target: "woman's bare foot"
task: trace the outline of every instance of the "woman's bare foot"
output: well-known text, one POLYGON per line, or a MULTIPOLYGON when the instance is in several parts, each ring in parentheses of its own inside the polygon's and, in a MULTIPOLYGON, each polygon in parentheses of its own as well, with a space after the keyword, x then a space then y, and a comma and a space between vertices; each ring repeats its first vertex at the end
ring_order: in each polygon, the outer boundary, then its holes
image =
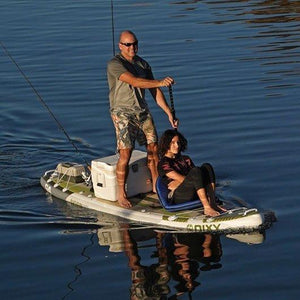
POLYGON ((124 196, 123 197, 119 197, 118 202, 121 207, 126 208, 131 208, 132 206, 132 205, 128 199, 124 196))
POLYGON ((209 203, 214 210, 220 212, 220 213, 225 212, 227 212, 227 209, 222 207, 220 204, 217 203, 221 201, 216 197, 215 196, 211 198, 209 197, 208 196, 209 203))
POLYGON ((222 213, 227 212, 227 209, 221 206, 221 205, 213 204, 215 205, 211 205, 212 209, 213 209, 218 212, 222 213))
POLYGON ((222 205, 217 205, 217 209, 221 212, 227 212, 227 209, 221 206, 222 205))
POLYGON ((220 215, 220 213, 212 208, 208 206, 206 207, 204 207, 204 214, 208 216, 213 217, 220 215))
POLYGON ((152 191, 153 193, 157 193, 156 189, 156 185, 151 179, 147 179, 146 182, 148 184, 152 184, 152 191))

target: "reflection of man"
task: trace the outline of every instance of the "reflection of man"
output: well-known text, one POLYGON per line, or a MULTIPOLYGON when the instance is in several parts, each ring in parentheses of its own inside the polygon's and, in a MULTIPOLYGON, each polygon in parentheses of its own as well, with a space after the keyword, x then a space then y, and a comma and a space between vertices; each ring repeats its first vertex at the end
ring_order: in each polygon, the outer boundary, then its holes
POLYGON ((118 228, 98 230, 99 241, 100 245, 110 245, 110 251, 124 251, 128 258, 128 264, 131 270, 131 277, 132 279, 130 299, 135 300, 150 299, 154 300, 169 299, 175 299, 185 293, 190 293, 200 284, 196 280, 201 271, 206 271, 221 268, 220 260, 222 253, 222 248, 219 235, 196 233, 184 233, 168 234, 156 232, 149 230, 130 230, 129 224, 119 224, 118 228), (153 239, 155 236, 156 242, 156 249, 151 257, 157 257, 158 262, 147 266, 141 265, 141 258, 139 255, 137 241, 143 241, 153 239), (170 296, 170 283, 176 289, 176 293, 170 296))
POLYGON ((137 55, 138 49, 138 41, 134 33, 130 31, 123 31, 120 36, 119 45, 120 53, 110 60, 107 67, 107 73, 109 88, 110 109, 113 122, 115 127, 117 140, 117 146, 119 153, 119 159, 116 168, 116 172, 118 188, 118 202, 120 206, 130 208, 131 204, 127 198, 125 187, 128 166, 131 155, 136 139, 142 144, 146 145, 148 157, 148 165, 152 177, 153 191, 156 191, 155 184, 158 175, 157 170, 158 157, 157 152, 157 135, 153 120, 148 107, 145 97, 145 89, 149 89, 156 102, 167 115, 172 127, 176 127, 178 123, 174 119, 160 87, 169 86, 175 82, 172 77, 166 77, 161 80, 155 80, 152 73, 151 68, 147 62, 137 55))
POLYGON ((136 241, 132 238, 128 230, 124 230, 124 236, 125 252, 128 257, 129 261, 129 267, 131 268, 132 276, 131 296, 131 300, 151 299, 156 300, 163 299, 164 296, 168 295, 169 291, 168 283, 169 279, 166 251, 162 244, 163 235, 158 233, 156 237, 156 244, 158 256, 158 263, 149 266, 145 266, 141 265, 141 259, 138 253, 138 249, 136 241))

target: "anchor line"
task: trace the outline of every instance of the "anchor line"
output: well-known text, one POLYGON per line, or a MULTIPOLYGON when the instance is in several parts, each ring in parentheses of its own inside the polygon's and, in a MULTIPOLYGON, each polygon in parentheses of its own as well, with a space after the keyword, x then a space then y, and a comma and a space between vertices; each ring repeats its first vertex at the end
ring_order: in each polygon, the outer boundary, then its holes
POLYGON ((89 168, 89 164, 86 159, 82 156, 82 154, 76 145, 72 140, 60 122, 53 113, 47 104, 33 85, 28 77, 23 71, 20 66, 15 60, 5 46, 1 40, 0 43, 6 55, 7 55, 17 68, 23 77, 32 89, 42 104, 47 110, 58 126, 59 128, 64 134, 72 145, 83 161, 84 161, 88 168, 89 168))

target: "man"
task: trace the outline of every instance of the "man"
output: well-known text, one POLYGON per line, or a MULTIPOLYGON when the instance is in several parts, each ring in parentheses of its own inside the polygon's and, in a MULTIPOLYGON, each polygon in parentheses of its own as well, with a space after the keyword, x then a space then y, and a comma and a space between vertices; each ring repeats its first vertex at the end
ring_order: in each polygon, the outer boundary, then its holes
POLYGON ((167 115, 173 128, 177 128, 177 122, 173 117, 170 109, 160 88, 172 85, 174 82, 173 78, 167 77, 161 80, 154 79, 150 66, 147 62, 137 55, 138 49, 138 41, 134 33, 130 31, 125 31, 120 34, 119 45, 120 53, 110 60, 107 67, 107 73, 109 88, 110 110, 112 119, 116 130, 117 146, 119 153, 119 158, 116 168, 116 173, 118 189, 118 201, 119 205, 126 208, 130 208, 131 204, 126 195, 125 186, 128 170, 128 166, 132 151, 134 148, 136 138, 140 144, 146 145, 148 164, 152 179, 153 191, 156 192, 155 183, 158 175, 157 170, 158 159, 157 148, 157 134, 152 117, 149 111, 147 103, 145 99, 145 89, 149 89, 155 101, 167 115))

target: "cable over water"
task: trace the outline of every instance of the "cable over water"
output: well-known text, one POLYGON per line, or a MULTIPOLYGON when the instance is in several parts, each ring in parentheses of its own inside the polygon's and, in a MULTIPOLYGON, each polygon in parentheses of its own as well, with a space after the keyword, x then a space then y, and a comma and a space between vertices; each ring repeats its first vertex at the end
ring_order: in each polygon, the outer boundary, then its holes
POLYGON ((30 80, 27 76, 23 71, 20 66, 15 60, 8 50, 7 49, 2 41, 0 41, 1 46, 6 54, 17 68, 23 77, 32 89, 38 98, 39 100, 49 113, 56 123, 61 131, 62 131, 81 158, 85 163, 88 168, 90 166, 86 159, 84 158, 76 145, 72 140, 60 122, 53 113, 50 109, 46 102, 43 99, 39 93, 33 85, 30 80))

